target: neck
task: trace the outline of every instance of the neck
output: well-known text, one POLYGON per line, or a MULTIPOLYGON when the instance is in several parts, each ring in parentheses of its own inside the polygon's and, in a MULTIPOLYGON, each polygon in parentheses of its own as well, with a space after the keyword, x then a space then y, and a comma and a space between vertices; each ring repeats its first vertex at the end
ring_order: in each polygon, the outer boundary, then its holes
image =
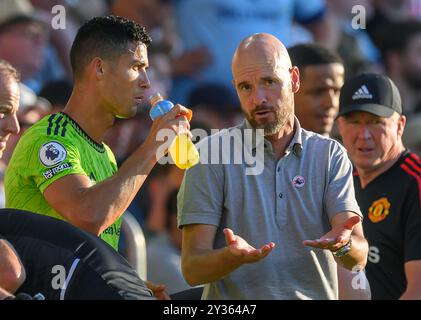
POLYGON ((115 119, 112 113, 107 112, 105 107, 101 103, 94 91, 81 87, 75 87, 67 104, 63 111, 67 114, 97 143, 102 143, 105 132, 113 125, 115 119))
POLYGON ((280 158, 284 155, 287 148, 293 138, 296 129, 294 125, 294 118, 291 119, 287 121, 287 122, 278 133, 270 136, 266 136, 267 139, 271 142, 273 151, 276 157, 280 158))
POLYGON ((361 187, 364 189, 369 183, 392 167, 398 160, 405 149, 403 145, 401 145, 401 147, 395 151, 394 151, 392 156, 389 159, 377 166, 373 166, 373 167, 369 169, 362 168, 356 167, 358 173, 361 184, 361 187))

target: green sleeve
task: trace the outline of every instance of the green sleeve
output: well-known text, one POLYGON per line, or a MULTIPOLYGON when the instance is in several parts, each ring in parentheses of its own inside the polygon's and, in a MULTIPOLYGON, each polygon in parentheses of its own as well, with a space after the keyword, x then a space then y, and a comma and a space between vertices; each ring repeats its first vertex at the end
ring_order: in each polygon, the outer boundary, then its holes
POLYGON ((28 142, 32 144, 32 148, 25 148, 27 153, 26 157, 28 161, 27 166, 28 171, 27 176, 32 176, 35 183, 42 194, 46 188, 55 181, 70 174, 79 174, 88 176, 82 168, 80 161, 80 154, 78 149, 70 141, 63 137, 40 135, 42 136, 29 137, 27 138, 28 142))

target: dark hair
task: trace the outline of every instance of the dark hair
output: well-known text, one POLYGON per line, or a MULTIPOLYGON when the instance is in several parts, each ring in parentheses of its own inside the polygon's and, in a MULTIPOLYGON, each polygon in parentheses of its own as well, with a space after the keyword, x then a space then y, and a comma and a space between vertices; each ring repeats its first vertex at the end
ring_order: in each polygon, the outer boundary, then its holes
POLYGON ((109 16, 95 17, 87 22, 79 29, 72 46, 70 56, 73 74, 75 79, 79 75, 86 65, 95 57, 100 57, 104 59, 111 60, 125 51, 130 43, 142 43, 147 46, 151 43, 151 39, 145 30, 145 28, 137 23, 122 17, 110 15, 109 16))
POLYGON ((315 65, 337 63, 344 64, 343 59, 335 52, 320 45, 316 44, 299 44, 288 48, 288 51, 292 64, 296 66, 301 70, 305 67, 311 65, 315 65))
POLYGON ((4 74, 4 75, 12 77, 16 82, 19 82, 20 80, 20 75, 18 71, 7 61, 2 59, 0 59, 0 73, 4 74))

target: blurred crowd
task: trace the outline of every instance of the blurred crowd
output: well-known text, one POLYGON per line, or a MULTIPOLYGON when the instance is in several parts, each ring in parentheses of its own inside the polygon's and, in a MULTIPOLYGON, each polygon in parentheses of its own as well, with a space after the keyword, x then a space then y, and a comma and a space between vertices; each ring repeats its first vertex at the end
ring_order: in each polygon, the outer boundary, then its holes
MULTIPOLYGON (((148 50, 150 67, 148 73, 151 84, 148 96, 156 92, 192 109, 194 114, 191 128, 201 128, 208 131, 237 125, 243 117, 233 85, 230 64, 235 48, 241 40, 252 33, 265 32, 273 34, 288 46, 316 42, 337 52, 344 61, 346 79, 365 70, 385 73, 396 83, 401 93, 404 113, 408 119, 404 139, 405 145, 415 153, 421 154, 421 46, 421 0, 234 0, 9 0, 0 0, 0 58, 9 61, 20 73, 22 79, 20 106, 18 116, 21 132, 49 113, 55 113, 64 107, 73 90, 69 54, 72 42, 79 27, 91 17, 112 14, 128 18, 145 26, 153 41, 148 50), (58 21, 60 12, 51 9, 60 4, 65 10, 64 20, 58 21), (63 24, 64 29, 53 27, 53 19, 63 24)), ((161 246, 165 243, 179 250, 180 244, 174 219, 174 191, 179 188, 184 174, 176 166, 157 166, 147 182, 129 208, 144 228, 148 239, 155 239, 161 246), (167 234, 166 238, 156 238, 156 234, 167 234)), ((120 164, 145 139, 151 124, 148 114, 149 106, 146 100, 135 118, 119 120, 107 134, 106 142, 111 148, 120 164)), ((0 173, 4 172, 19 136, 12 136, 0 164, 0 173)), ((0 206, 4 206, 4 196, 0 194, 0 206)), ((162 279, 151 279, 158 282, 162 279)))

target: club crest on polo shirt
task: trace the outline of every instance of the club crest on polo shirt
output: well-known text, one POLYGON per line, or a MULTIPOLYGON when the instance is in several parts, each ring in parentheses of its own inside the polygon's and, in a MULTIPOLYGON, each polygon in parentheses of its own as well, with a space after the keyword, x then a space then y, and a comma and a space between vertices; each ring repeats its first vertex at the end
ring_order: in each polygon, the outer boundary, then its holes
POLYGON ((43 144, 39 151, 39 157, 40 161, 44 166, 49 167, 56 165, 63 161, 67 158, 67 152, 64 146, 58 142, 56 141, 51 141, 44 144, 43 144))
POLYGON ((390 203, 386 197, 383 197, 373 202, 369 209, 369 211, 368 216, 371 222, 376 223, 383 221, 389 214, 390 203))
POLYGON ((305 181, 304 177, 303 177, 299 175, 295 176, 292 180, 293 185, 297 188, 302 188, 304 186, 305 182, 305 181))

